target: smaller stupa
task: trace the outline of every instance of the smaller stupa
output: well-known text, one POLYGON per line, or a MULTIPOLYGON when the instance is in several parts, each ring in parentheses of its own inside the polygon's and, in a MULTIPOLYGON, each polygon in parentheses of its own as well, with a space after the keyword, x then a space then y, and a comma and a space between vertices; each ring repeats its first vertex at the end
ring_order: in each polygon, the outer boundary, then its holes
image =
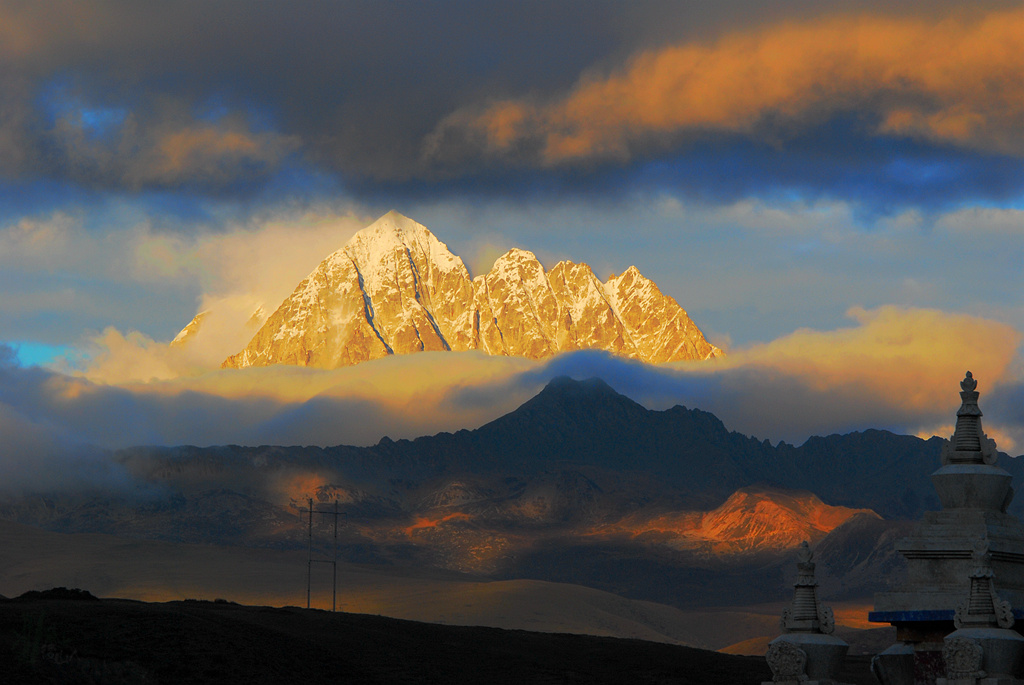
POLYGON ((836 681, 848 648, 847 643, 831 634, 835 626, 832 610, 818 602, 813 555, 806 541, 798 549, 798 575, 794 588, 793 603, 782 612, 781 625, 785 632, 770 643, 766 655, 766 660, 773 673, 773 681, 762 685, 842 685, 836 681))
POLYGON ((1020 673, 1024 656, 1024 637, 1012 629, 1015 619, 1010 603, 1000 598, 996 591, 988 541, 981 538, 976 545, 974 556, 975 567, 970 576, 970 590, 955 612, 954 623, 957 629, 944 638, 943 659, 946 669, 946 678, 938 677, 935 685, 1024 685, 1024 681, 1015 677, 1020 673))

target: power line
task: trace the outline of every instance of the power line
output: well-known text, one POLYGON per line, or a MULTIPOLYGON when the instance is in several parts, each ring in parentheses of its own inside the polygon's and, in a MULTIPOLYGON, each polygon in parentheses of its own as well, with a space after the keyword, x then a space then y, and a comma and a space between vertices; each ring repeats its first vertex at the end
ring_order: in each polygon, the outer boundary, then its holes
POLYGON ((333 572, 332 585, 332 612, 336 611, 337 601, 337 570, 338 548, 338 518, 340 514, 337 500, 335 498, 333 510, 313 509, 313 498, 308 498, 309 505, 307 509, 301 509, 300 512, 308 513, 308 549, 307 572, 307 610, 311 607, 311 572, 313 563, 324 563, 331 564, 333 572), (333 558, 329 559, 313 557, 313 514, 333 515, 333 558))

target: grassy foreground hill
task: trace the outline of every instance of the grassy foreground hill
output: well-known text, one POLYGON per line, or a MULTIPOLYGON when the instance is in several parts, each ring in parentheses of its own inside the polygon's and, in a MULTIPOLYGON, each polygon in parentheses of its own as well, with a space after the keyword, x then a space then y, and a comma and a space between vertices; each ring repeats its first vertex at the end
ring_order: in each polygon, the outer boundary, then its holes
POLYGON ((319 683, 450 683, 486 685, 548 683, 663 683, 703 685, 742 685, 771 679, 763 658, 737 656, 645 641, 471 627, 443 626, 371 616, 291 608, 248 607, 224 601, 188 601, 153 603, 111 599, 97 600, 87 593, 60 588, 0 602, 0 659, 5 665, 0 681, 7 683, 84 683, 122 684, 252 683, 313 685, 319 683))
MULTIPOLYGON (((285 607, 245 606, 223 600, 150 603, 117 599, 97 599, 85 591, 60 588, 0 600, 0 683, 82 685, 230 684, 315 685, 322 683, 373 684, 543 685, 547 684, 756 685, 772 678, 763 657, 749 657, 637 640, 464 626, 446 626, 374 616, 285 607)), ((865 657, 848 657, 840 680, 857 685, 873 683, 865 657)))

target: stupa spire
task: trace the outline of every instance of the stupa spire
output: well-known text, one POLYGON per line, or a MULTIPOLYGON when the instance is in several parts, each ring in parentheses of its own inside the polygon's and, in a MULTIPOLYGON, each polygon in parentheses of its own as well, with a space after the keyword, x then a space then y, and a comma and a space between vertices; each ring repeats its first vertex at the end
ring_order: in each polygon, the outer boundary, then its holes
POLYGON ((798 575, 794 588, 794 597, 791 606, 783 610, 781 624, 785 632, 770 643, 765 658, 774 675, 772 680, 761 685, 843 685, 836 680, 848 647, 847 643, 831 634, 835 627, 832 609, 819 603, 816 591, 815 566, 809 545, 805 540, 797 550, 797 565, 798 575))
POLYGON ((961 390, 961 405, 958 411, 954 433, 943 447, 943 464, 995 464, 997 457, 995 443, 984 434, 981 421, 983 414, 978 404, 979 393, 977 389, 978 382, 968 370, 964 379, 960 382, 961 390))
POLYGON ((798 632, 831 634, 834 629, 834 619, 832 609, 819 603, 816 589, 818 585, 815 578, 815 564, 812 560, 813 554, 807 542, 803 541, 797 552, 798 561, 797 565, 798 577, 794 587, 794 596, 791 606, 783 611, 781 622, 784 629, 788 632, 798 632))
POLYGON ((977 382, 970 371, 967 371, 964 380, 960 382, 962 404, 957 413, 957 418, 953 441, 956 451, 971 452, 980 452, 982 431, 981 426, 982 413, 978 405, 977 382))
POLYGON ((1009 628, 1015 623, 1010 603, 1002 600, 996 592, 994 585, 994 574, 988 540, 980 539, 976 544, 972 557, 975 565, 970 575, 970 589, 968 597, 955 610, 954 623, 956 628, 976 627, 1009 628))

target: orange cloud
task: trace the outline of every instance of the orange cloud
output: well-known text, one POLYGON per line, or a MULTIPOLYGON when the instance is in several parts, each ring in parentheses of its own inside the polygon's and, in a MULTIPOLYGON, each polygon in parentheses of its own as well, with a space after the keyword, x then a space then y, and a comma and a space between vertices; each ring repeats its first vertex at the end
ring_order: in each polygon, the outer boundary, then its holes
POLYGON ((140 174, 162 181, 178 182, 188 175, 217 179, 230 176, 237 164, 275 165, 296 143, 276 134, 255 134, 245 130, 211 126, 194 126, 174 130, 161 135, 154 140, 150 164, 139 170, 140 174))
POLYGON ((123 384, 141 381, 168 380, 201 372, 201 366, 177 349, 156 341, 135 330, 126 334, 108 326, 101 335, 93 338, 91 342, 95 350, 95 355, 89 362, 89 367, 84 375, 91 381, 107 384, 123 384))
POLYGON ((898 404, 908 409, 925 410, 948 406, 955 398, 951 389, 966 370, 971 370, 986 391, 1006 380, 1024 335, 1005 323, 979 317, 927 309, 910 309, 890 305, 871 310, 855 307, 847 313, 859 324, 854 327, 829 331, 800 330, 774 341, 734 353, 724 360, 725 364, 771 368, 799 379, 810 388, 821 391, 837 388, 864 388, 877 397, 880 405, 898 404))
MULTIPOLYGON (((999 450, 1013 454, 1019 445, 1012 431, 1003 430, 999 427, 992 427, 988 422, 982 426, 986 435, 995 441, 999 450)), ((951 438, 955 430, 955 424, 947 422, 940 425, 935 425, 922 428, 915 433, 916 437, 926 440, 932 437, 951 438)))
MULTIPOLYGON (((41 29, 32 19, 31 13, 22 8, 2 7, 0 11, 0 55, 9 58, 17 58, 26 56, 37 50, 44 42, 41 29)), ((65 12, 55 12, 56 16, 62 16, 65 12)))
POLYGON ((46 134, 48 142, 65 157, 72 173, 115 179, 132 187, 142 187, 156 184, 172 186, 191 183, 221 184, 257 177, 273 170, 292 152, 299 147, 299 138, 270 131, 253 131, 243 112, 230 113, 212 122, 198 121, 184 103, 168 99, 161 101, 152 112, 142 111, 128 112, 122 122, 111 129, 108 136, 98 138, 90 133, 78 110, 92 106, 90 102, 68 95, 68 111, 58 117, 46 134))
POLYGON ((106 387, 129 394, 142 404, 164 405, 207 400, 238 414, 237 422, 208 427, 205 415, 191 417, 213 430, 219 437, 194 438, 187 422, 168 426, 169 442, 248 442, 237 433, 257 430, 259 426, 275 424, 273 439, 261 433, 252 439, 264 444, 268 439, 289 444, 375 444, 384 434, 396 439, 476 427, 514 409, 540 389, 542 380, 519 385, 514 379, 540 365, 523 358, 493 357, 477 352, 432 352, 387 357, 368 364, 329 370, 286 365, 241 369, 208 370, 186 350, 154 341, 137 333, 125 335, 111 328, 96 342, 104 347, 80 376, 52 375, 61 385, 52 392, 64 395, 79 389, 84 402, 106 387), (462 392, 480 393, 479 401, 461 404, 457 399, 462 392), (493 387, 505 389, 496 396, 490 394, 493 387))
MULTIPOLYGON (((58 213, 44 220, 25 220, 0 230, 0 265, 30 264, 48 268, 65 268, 77 256, 90 255, 89 263, 108 277, 123 278, 128 274, 131 282, 198 282, 204 291, 197 304, 202 320, 183 345, 171 345, 136 332, 122 332, 110 327, 91 339, 91 359, 77 364, 89 379, 106 384, 123 384, 198 375, 218 368, 225 358, 243 348, 263 320, 325 256, 342 246, 367 220, 351 211, 319 206, 295 217, 287 213, 264 215, 245 225, 229 225, 226 232, 211 232, 192 237, 153 230, 145 220, 126 232, 125 238, 112 247, 107 240, 93 240, 77 228, 74 218, 58 213)), ((190 322, 181 319, 179 329, 190 322)))
POLYGON ((440 144, 460 131, 486 152, 508 154, 537 148, 542 164, 554 164, 594 157, 629 157, 634 147, 660 140, 666 145, 673 135, 710 129, 758 135, 761 130, 774 137, 786 126, 821 119, 841 111, 871 112, 878 117, 878 132, 913 136, 1013 154, 1024 154, 1024 139, 1019 135, 1024 119, 1024 8, 999 11, 965 11, 943 18, 864 16, 834 16, 810 21, 785 23, 725 36, 713 44, 689 43, 638 53, 615 73, 583 76, 565 97, 544 103, 506 99, 481 109, 457 111, 442 124, 428 143, 428 151, 441 157, 440 144))

